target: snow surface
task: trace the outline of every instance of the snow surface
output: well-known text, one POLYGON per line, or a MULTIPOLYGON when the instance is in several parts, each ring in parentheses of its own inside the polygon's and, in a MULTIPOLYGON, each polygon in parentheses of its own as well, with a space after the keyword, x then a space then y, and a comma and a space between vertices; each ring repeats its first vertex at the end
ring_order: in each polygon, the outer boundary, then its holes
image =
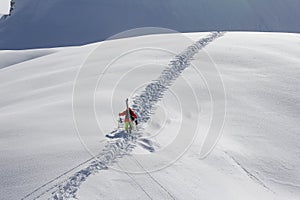
MULTIPOLYGON (((260 33, 236 33, 232 32, 210 43, 205 49, 217 65, 225 85, 227 100, 227 113, 223 136, 212 153, 206 159, 201 159, 200 152, 203 140, 203 135, 209 127, 211 103, 204 81, 196 75, 194 70, 190 67, 184 70, 181 76, 176 80, 162 99, 150 122, 143 132, 145 138, 152 142, 155 152, 150 153, 141 145, 137 145, 129 155, 120 157, 106 169, 88 177, 81 185, 76 194, 79 199, 231 199, 300 199, 300 147, 299 142, 300 72, 299 68, 300 38, 298 34, 260 33), (185 104, 185 109, 181 110, 173 94, 188 99, 187 80, 195 90, 201 109, 201 118, 198 136, 186 153, 173 164, 158 171, 134 174, 119 172, 117 168, 135 169, 143 172, 150 163, 139 161, 138 154, 155 155, 176 136, 177 125, 181 117, 186 121, 199 114, 192 101, 185 104)), ((1 137, 0 153, 1 199, 32 199, 41 195, 39 199, 48 199, 52 193, 47 190, 51 184, 58 184, 84 167, 91 160, 91 156, 82 145, 75 129, 72 112, 72 100, 73 82, 80 67, 98 44, 87 45, 89 46, 15 51, 0 51, 0 91, 1 95, 0 104, 0 117, 1 137)), ((142 51, 116 63, 105 78, 112 81, 126 72, 132 70, 129 75, 146 84, 158 77, 167 64, 173 59, 174 55, 168 52, 142 51), (145 64, 140 70, 133 70, 133 67, 145 64)), ((102 103, 97 106, 99 118, 105 131, 111 131, 115 125, 115 115, 124 108, 123 100, 125 96, 132 93, 134 83, 122 84, 117 91, 121 102, 112 104, 111 109, 107 97, 111 90, 109 83, 98 89, 97 97, 102 103)), ((135 43, 147 46, 161 45, 177 54, 183 51, 189 44, 177 41, 175 35, 154 35, 105 42, 107 54, 113 53, 123 45, 135 43)), ((94 141, 86 144, 95 152, 105 148, 107 140, 101 135, 85 135, 81 133, 83 142, 94 141)), ((203 49, 193 57, 203 65, 195 66, 200 70, 211 63, 203 49)), ((207 33, 186 34, 195 41, 205 37, 207 33)), ((105 60, 94 60, 100 70, 104 69, 105 60)))
POLYGON ((154 0, 132 0, 128 1, 120 0, 22 0, 15 0, 16 3, 13 15, 5 20, 0 21, 0 49, 19 49, 38 48, 55 47, 71 45, 80 45, 103 40, 122 31, 134 28, 151 26, 156 27, 163 27, 173 29, 180 32, 203 31, 215 31, 219 30, 232 31, 265 31, 288 32, 300 32, 300 0, 190 0, 186 1, 182 0, 166 0, 162 1, 154 0))
POLYGON ((6 15, 9 14, 10 6, 10 0, 1 0, 0 5, 0 19, 2 15, 6 15))

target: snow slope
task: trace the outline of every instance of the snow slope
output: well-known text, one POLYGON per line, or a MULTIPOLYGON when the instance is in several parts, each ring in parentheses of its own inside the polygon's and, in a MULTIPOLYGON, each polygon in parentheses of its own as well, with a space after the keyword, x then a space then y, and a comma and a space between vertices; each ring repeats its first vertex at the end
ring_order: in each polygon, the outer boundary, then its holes
MULTIPOLYGON (((156 111, 151 116, 152 120, 142 132, 144 141, 150 141, 155 152, 150 154, 143 146, 136 143, 130 151, 107 166, 107 171, 103 168, 83 181, 76 193, 78 199, 215 199, 298 199, 300 195, 300 172, 299 117, 299 75, 299 44, 299 34, 259 33, 234 33, 228 33, 209 44, 205 49, 217 65, 224 83, 227 99, 227 113, 223 136, 212 153, 206 159, 201 159, 200 152, 203 140, 203 133, 209 129, 211 105, 209 95, 203 79, 199 78, 191 67, 186 68, 162 98, 156 111), (201 108, 199 126, 196 139, 184 155, 172 165, 156 171, 136 174, 118 172, 118 168, 139 172, 148 171, 149 161, 139 159, 139 155, 159 155, 159 151, 177 136, 177 126, 180 120, 190 121, 199 114, 189 94, 187 81, 196 93, 201 108), (181 111, 174 95, 184 100, 190 100, 181 111)), ((1 95, 0 104, 0 117, 1 137, 0 154, 1 198, 6 199, 49 199, 59 184, 90 164, 91 155, 82 145, 82 140, 94 154, 106 148, 107 140, 102 135, 82 134, 80 141, 75 129, 72 112, 72 100, 73 82, 80 67, 98 44, 88 46, 17 51, 0 51, 0 88, 1 95)), ((137 77, 138 85, 147 84, 158 77, 174 57, 173 53, 149 50, 139 52, 121 60, 112 67, 105 78, 112 81, 129 71, 129 77, 137 77), (145 64, 139 71, 133 68, 145 64)), ((97 99, 103 103, 96 106, 104 132, 113 130, 115 115, 124 107, 122 99, 131 94, 136 82, 123 83, 121 78, 121 83, 116 90, 120 102, 114 102, 111 108, 107 98, 111 91, 110 81, 98 88, 97 99)), ((110 55, 124 45, 139 44, 147 46, 160 45, 178 54, 194 42, 178 42, 176 35, 166 35, 146 36, 105 42, 106 53, 110 55)), ((202 64, 195 67, 200 70, 212 64, 204 50, 200 50, 193 58, 202 64)), ((208 35, 207 33, 186 34, 196 41, 208 35)), ((106 60, 94 60, 94 65, 104 70, 106 60)), ((92 73, 89 78, 94 78, 92 73)), ((144 86, 136 91, 141 91, 144 86)))
POLYGON ((239 0, 187 0, 189 1, 175 0, 154 1, 148 0, 132 0, 128 1, 118 0, 42 0, 16 0, 16 7, 12 16, 5 20, 0 21, 0 49, 17 49, 40 48, 76 45, 80 45, 103 40, 115 34, 132 28, 153 26, 173 29, 180 32, 203 31, 215 31, 219 30, 232 31, 265 31, 288 32, 300 32, 300 21, 299 23, 300 14, 299 10, 300 4, 299 0, 239 0))
MULTIPOLYGON (((138 154, 132 154, 121 159, 116 165, 121 169, 131 171, 138 168, 145 173, 132 174, 110 170, 100 172, 83 183, 78 193, 79 199, 191 199, 300 199, 300 173, 297 167, 300 163, 299 154, 299 105, 299 60, 298 56, 300 49, 295 44, 299 43, 299 35, 288 34, 236 33, 227 33, 225 36, 208 45, 206 49, 217 64, 225 84, 227 97, 227 113, 224 134, 217 147, 205 160, 200 160, 201 137, 197 139, 182 158, 169 167, 149 173, 147 169, 151 163, 139 160, 138 154)), ((159 132, 155 141, 163 144, 162 135, 166 134, 172 137, 169 127, 159 132)), ((179 88, 186 82, 179 78, 171 88, 179 88)), ((202 60, 205 65, 205 54, 200 52, 194 59, 202 60)), ((158 115, 154 115, 152 120, 159 124, 163 124, 158 115)), ((187 70, 182 75, 193 77, 193 70, 187 70)), ((206 114, 205 103, 201 101, 202 115, 206 114)), ((199 84, 199 80, 193 79, 194 85, 199 84)), ((181 87, 179 94, 184 95, 184 91, 181 87)), ((183 117, 187 116, 183 110, 183 117)))

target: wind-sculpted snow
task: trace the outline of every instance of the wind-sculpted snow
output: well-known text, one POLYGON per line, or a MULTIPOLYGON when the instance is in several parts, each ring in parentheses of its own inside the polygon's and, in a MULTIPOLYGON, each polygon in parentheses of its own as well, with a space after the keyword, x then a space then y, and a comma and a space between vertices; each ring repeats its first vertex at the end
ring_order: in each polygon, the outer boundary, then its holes
MULTIPOLYGON (((117 159, 129 154, 136 146, 143 135, 140 131, 129 136, 123 137, 113 140, 108 141, 105 147, 98 156, 83 165, 78 165, 84 168, 67 178, 68 174, 74 173, 72 170, 62 176, 60 176, 55 180, 49 182, 49 185, 45 184, 22 199, 36 199, 50 193, 51 191, 51 200, 62 200, 76 197, 76 194, 80 186, 90 175, 95 174, 101 170, 108 169, 108 167, 118 160, 117 159)), ((181 73, 185 69, 189 66, 192 58, 200 50, 217 38, 222 36, 225 33, 219 32, 213 32, 206 37, 201 39, 189 47, 179 54, 170 62, 168 67, 164 70, 162 72, 160 76, 146 87, 144 91, 139 95, 134 97, 132 106, 139 118, 141 124, 145 123, 150 119, 151 115, 155 110, 158 101, 159 101, 163 98, 164 94, 181 73)), ((149 149, 154 150, 151 148, 147 148, 149 149)))

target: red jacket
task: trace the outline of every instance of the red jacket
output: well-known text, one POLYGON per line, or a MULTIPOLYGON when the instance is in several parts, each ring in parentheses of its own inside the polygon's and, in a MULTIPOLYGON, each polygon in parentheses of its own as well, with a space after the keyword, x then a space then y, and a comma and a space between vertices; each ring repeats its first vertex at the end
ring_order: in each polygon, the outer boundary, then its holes
POLYGON ((134 121, 132 120, 137 118, 137 116, 131 108, 129 108, 129 112, 130 116, 126 115, 128 114, 127 110, 123 111, 124 112, 119 113, 119 116, 125 116, 125 122, 134 121))

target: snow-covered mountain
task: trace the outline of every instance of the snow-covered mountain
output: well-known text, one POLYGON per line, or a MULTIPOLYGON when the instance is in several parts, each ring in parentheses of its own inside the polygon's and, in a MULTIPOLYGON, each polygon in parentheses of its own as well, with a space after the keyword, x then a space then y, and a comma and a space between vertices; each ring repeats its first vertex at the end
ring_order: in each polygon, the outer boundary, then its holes
POLYGON ((127 0, 16 0, 12 16, 0 19, 0 199, 10 200, 49 199, 53 200, 78 199, 158 199, 287 200, 300 200, 300 112, 300 57, 300 20, 300 0, 127 0), (103 136, 116 128, 118 113, 124 110, 124 100, 128 97, 139 118, 139 129, 130 136, 110 139, 103 136), (129 29, 146 26, 167 28, 186 33, 160 34, 153 35, 151 31, 145 36, 133 37, 144 31, 123 35, 132 37, 105 41, 110 36, 129 29), (295 32, 289 33, 235 32, 235 31, 295 32), (230 32, 200 32, 217 30, 230 32), (218 135, 211 134, 211 130, 217 131, 218 135))
MULTIPOLYGON (((78 71, 89 55, 90 65, 97 71, 103 71, 111 55, 117 53, 124 47, 137 44, 147 47, 160 46, 171 51, 154 51, 150 49, 135 52, 117 61, 105 72, 104 83, 96 91, 96 110, 104 132, 110 131, 116 126, 114 121, 118 112, 124 108, 123 99, 134 90, 138 93, 158 77, 174 57, 196 41, 206 37, 209 33, 191 33, 186 35, 193 40, 190 44, 179 40, 175 34, 153 35, 109 41, 78 47, 13 51, 0 51, 0 144, 0 189, 1 199, 47 199, 53 197, 71 197, 75 194, 78 199, 207 199, 237 200, 242 199, 287 200, 297 200, 300 196, 300 155, 299 134, 300 104, 299 35, 278 33, 228 33, 212 42, 193 56, 194 61, 199 61, 200 65, 187 67, 178 78, 169 87, 152 116, 152 121, 145 129, 142 136, 127 149, 126 144, 118 143, 117 147, 109 140, 104 138, 101 133, 80 132, 80 138, 76 132, 72 109, 72 101, 73 85, 78 71), (222 137, 214 150, 206 159, 202 160, 199 152, 202 146, 203 136, 211 124, 211 94, 221 92, 214 86, 207 90, 205 80, 200 78, 194 70, 198 70, 210 77, 217 76, 206 71, 211 65, 212 58, 223 80, 227 98, 227 114, 222 137), (181 120, 188 124, 184 131, 187 136, 194 118, 200 115, 197 137, 182 157, 171 165, 151 173, 146 169, 154 163, 139 159, 140 154, 155 156, 178 135, 176 131, 181 120), (112 162, 107 165, 108 169, 96 162, 92 163, 92 158, 81 142, 88 146, 91 151, 98 152, 106 148, 106 158, 112 162), (196 108, 189 88, 193 88, 198 101, 201 113, 196 108), (134 174, 119 172, 118 168, 131 171, 133 169, 145 173, 134 174), (118 97, 116 102, 109 102, 109 97, 112 91, 118 97), (94 51, 98 45, 104 45, 105 51, 94 51), (152 145, 156 152, 149 153, 146 145, 152 145), (177 100, 185 102, 181 108, 177 100), (111 89, 117 84, 116 90, 111 89)), ((94 72, 86 73, 86 82, 97 78, 94 72)), ((91 119, 86 118, 83 122, 89 126, 91 119)), ((85 93, 78 101, 85 103, 85 93)), ((157 159, 165 159, 159 155, 157 159)), ((85 108, 83 103, 79 108, 85 108)))
POLYGON ((169 28, 180 32, 225 30, 252 31, 300 32, 300 1, 296 0, 223 0, 166 0, 162 1, 156 0, 83 0, 15 0, 16 4, 13 16, 0 22, 0 49, 18 49, 65 46, 70 45, 80 45, 103 40, 112 35, 131 28, 150 26, 169 28))

